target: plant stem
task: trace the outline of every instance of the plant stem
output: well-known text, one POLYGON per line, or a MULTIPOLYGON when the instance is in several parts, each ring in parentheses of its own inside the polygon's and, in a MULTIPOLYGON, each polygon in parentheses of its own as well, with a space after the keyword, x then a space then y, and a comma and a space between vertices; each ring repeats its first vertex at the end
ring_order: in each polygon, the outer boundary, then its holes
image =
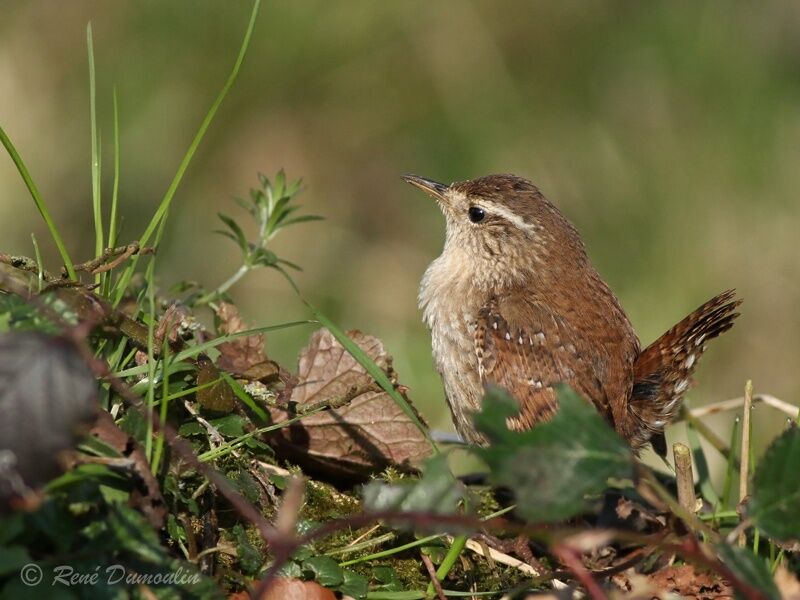
MULTIPOLYGON (((739 483, 739 503, 743 502, 747 495, 749 471, 750 440, 751 424, 750 422, 753 397, 753 385, 751 380, 748 380, 745 385, 745 398, 743 412, 742 429, 740 478, 739 483)), ((743 531, 739 534, 738 543, 740 547, 744 547, 746 543, 746 533, 743 531)))
POLYGON ((252 269, 249 265, 244 264, 227 280, 214 290, 204 295, 195 302, 196 305, 204 305, 214 300, 223 294, 252 269))

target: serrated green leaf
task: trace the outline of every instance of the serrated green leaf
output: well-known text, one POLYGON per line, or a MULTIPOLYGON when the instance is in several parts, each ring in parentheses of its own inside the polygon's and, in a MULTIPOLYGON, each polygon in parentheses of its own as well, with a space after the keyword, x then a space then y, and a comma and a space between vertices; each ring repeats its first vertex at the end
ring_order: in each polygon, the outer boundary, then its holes
POLYGON ((747 507, 747 513, 757 527, 768 535, 781 540, 800 539, 800 456, 800 429, 793 425, 782 434, 768 447, 755 472, 750 500, 747 507))
MULTIPOLYGON (((727 544, 720 544, 716 549, 723 562, 742 580, 763 593, 768 600, 780 600, 781 596, 763 559, 754 555, 749 549, 737 547, 727 544)), ((735 597, 739 599, 745 598, 737 591, 735 597)))
POLYGON ((335 560, 327 556, 317 556, 306 559, 303 563, 303 570, 311 573, 316 581, 322 586, 330 588, 335 588, 344 582, 344 571, 335 560))
POLYGON ((260 553, 251 543, 247 536, 245 529, 239 523, 233 527, 232 532, 235 540, 238 560, 240 566, 244 572, 251 575, 255 575, 261 566, 263 559, 260 553))
POLYGON ((560 386, 558 391, 559 411, 551 421, 539 424, 528 431, 516 432, 508 429, 506 420, 517 415, 518 406, 515 400, 498 388, 490 388, 485 395, 482 411, 474 416, 476 427, 488 438, 490 445, 486 448, 475 448, 474 452, 490 467, 490 479, 496 485, 508 487, 514 492, 519 514, 529 520, 540 522, 562 521, 578 514, 587 507, 587 497, 598 495, 605 489, 609 478, 629 479, 632 475, 633 458, 629 447, 589 404, 568 387, 560 386))
POLYGON ((343 570, 344 582, 336 589, 344 595, 354 598, 356 600, 366 600, 369 588, 367 579, 362 575, 350 570, 343 570))

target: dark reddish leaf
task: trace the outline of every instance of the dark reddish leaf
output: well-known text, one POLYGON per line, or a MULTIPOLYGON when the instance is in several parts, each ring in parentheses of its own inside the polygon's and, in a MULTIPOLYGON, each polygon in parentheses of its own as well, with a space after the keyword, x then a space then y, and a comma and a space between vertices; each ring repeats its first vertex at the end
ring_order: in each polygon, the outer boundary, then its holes
POLYGON ((29 495, 31 490, 45 483, 59 472, 58 454, 73 445, 80 426, 88 424, 95 414, 97 389, 95 378, 75 347, 66 339, 33 332, 14 332, 0 335, 0 504, 29 495))
POLYGON ((204 387, 197 392, 197 402, 205 409, 220 412, 229 413, 234 409, 235 403, 235 396, 233 391, 229 385, 221 377, 220 372, 210 359, 202 356, 198 361, 197 386, 204 386, 212 382, 217 382, 207 387, 204 387))

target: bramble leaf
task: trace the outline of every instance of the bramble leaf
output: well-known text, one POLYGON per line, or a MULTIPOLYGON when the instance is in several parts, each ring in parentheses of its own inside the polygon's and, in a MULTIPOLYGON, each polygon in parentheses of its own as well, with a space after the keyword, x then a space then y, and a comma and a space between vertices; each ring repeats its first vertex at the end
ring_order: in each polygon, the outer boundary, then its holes
POLYGON ((754 476, 751 497, 747 507, 747 513, 758 528, 768 535, 781 540, 800 539, 800 479, 797 475, 800 471, 800 429, 793 425, 774 441, 767 449, 759 464, 754 476))
POLYGON ((475 425, 488 438, 490 445, 486 448, 474 448, 474 453, 486 462, 490 469, 490 478, 494 484, 510 488, 515 494, 518 514, 530 520, 541 522, 561 521, 578 514, 587 507, 587 497, 598 495, 605 489, 609 478, 628 478, 632 476, 633 457, 628 445, 602 418, 593 407, 568 387, 562 386, 558 392, 559 410, 552 420, 538 425, 527 431, 517 432, 508 429, 507 420, 518 414, 517 402, 499 388, 490 388, 485 395, 482 412, 475 414, 475 425))

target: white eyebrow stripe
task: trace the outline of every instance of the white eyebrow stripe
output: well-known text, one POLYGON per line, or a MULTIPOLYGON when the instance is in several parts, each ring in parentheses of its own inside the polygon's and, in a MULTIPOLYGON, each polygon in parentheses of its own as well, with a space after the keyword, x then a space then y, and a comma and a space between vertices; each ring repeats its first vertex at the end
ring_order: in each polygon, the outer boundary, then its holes
POLYGON ((519 228, 530 233, 534 233, 535 229, 534 224, 525 222, 521 217, 505 207, 497 204, 492 203, 484 206, 479 204, 478 205, 489 213, 493 213, 503 218, 519 228))

